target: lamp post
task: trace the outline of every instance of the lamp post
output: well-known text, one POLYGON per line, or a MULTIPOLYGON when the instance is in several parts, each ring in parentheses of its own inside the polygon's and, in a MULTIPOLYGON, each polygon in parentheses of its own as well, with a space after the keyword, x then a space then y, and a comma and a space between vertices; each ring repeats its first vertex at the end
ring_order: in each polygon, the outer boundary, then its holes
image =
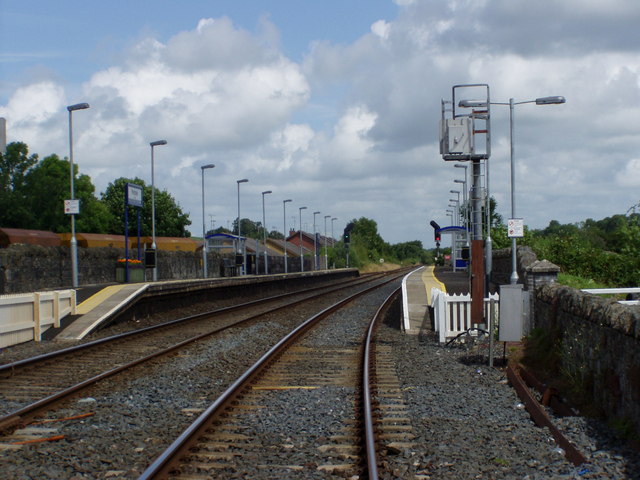
POLYGON ((245 249, 242 241, 241 240, 241 227, 240 204, 240 183, 246 183, 250 180, 246 179, 237 180, 237 205, 238 209, 237 226, 237 236, 238 246, 242 245, 241 251, 238 253, 241 253, 243 258, 242 265, 242 270, 241 274, 244 275, 246 274, 246 262, 245 249))
POLYGON ((460 191, 454 190, 450 190, 450 193, 456 194, 457 195, 457 199, 450 199, 450 201, 455 202, 456 202, 456 209, 457 207, 456 213, 459 217, 456 217, 456 222, 459 222, 460 218, 460 206, 459 208, 460 202, 460 191))
POLYGON ((303 272, 304 270, 303 246, 302 241, 302 226, 301 213, 303 209, 308 209, 306 208, 308 207, 304 206, 303 207, 299 207, 299 222, 300 228, 299 232, 300 250, 300 258, 301 270, 299 271, 303 272))
POLYGON ((287 241, 286 218, 286 203, 291 202, 292 202, 292 199, 285 199, 287 200, 283 200, 283 223, 284 245, 284 272, 288 274, 287 259, 287 241))
MULTIPOLYGON (((78 110, 87 109, 91 107, 87 102, 66 106, 69 113, 69 143, 70 179, 70 189, 71 201, 75 200, 74 183, 74 169, 73 150, 72 117, 72 112, 78 110)), ((75 210, 71 215, 71 237, 70 241, 71 255, 72 281, 73 288, 78 288, 78 271, 77 248, 77 241, 75 231, 75 210)))
POLYGON ((216 166, 213 164, 209 164, 199 167, 201 168, 202 186, 202 213, 203 235, 203 278, 208 278, 208 263, 207 256, 208 248, 206 238, 205 210, 205 199, 204 176, 204 171, 207 169, 211 169, 216 166))
POLYGON ((335 240, 334 233, 334 221, 338 219, 337 217, 333 217, 332 219, 331 217, 331 224, 332 241, 331 243, 333 248, 335 240))
POLYGON ((269 190, 262 192, 262 199, 263 221, 263 232, 264 254, 264 270, 265 274, 268 274, 268 259, 266 239, 266 229, 265 206, 265 195, 273 193, 269 190))
POLYGON ((327 219, 332 217, 330 216, 332 215, 325 215, 324 218, 324 239, 325 259, 325 269, 329 270, 328 269, 328 255, 327 234, 327 219))
MULTIPOLYGON (((466 173, 466 165, 459 165, 465 169, 465 180, 455 179, 453 183, 458 183, 462 184, 463 192, 462 190, 463 196, 463 201, 464 215, 462 218, 463 222, 463 226, 465 229, 465 238, 466 246, 468 247, 468 197, 466 173)), ((459 166, 457 163, 455 167, 459 166)))
POLYGON ((317 260, 318 256, 317 254, 316 227, 316 215, 322 213, 319 211, 315 211, 317 212, 313 212, 313 224, 314 246, 314 261, 313 259, 314 270, 318 270, 318 264, 317 260))
POLYGON ((154 147, 168 144, 166 140, 159 140, 157 141, 150 142, 151 152, 151 168, 152 190, 152 243, 151 247, 154 253, 155 260, 153 270, 152 268, 153 278, 152 276, 154 282, 157 281, 157 265, 156 242, 155 215, 155 192, 154 169, 154 147))
MULTIPOLYGON (((516 102, 511 97, 508 103, 504 102, 490 102, 491 105, 508 105, 510 110, 510 166, 511 170, 510 174, 511 192, 511 219, 516 219, 515 194, 515 173, 514 150, 514 109, 515 105, 530 103, 534 103, 538 105, 562 104, 567 102, 564 96, 549 96, 547 97, 541 97, 531 100, 516 102)), ((518 280, 517 265, 517 246, 516 237, 510 235, 512 240, 511 253, 512 267, 512 271, 510 279, 510 284, 516 284, 518 280)), ((460 107, 486 107, 486 102, 470 100, 462 100, 459 104, 460 107)))

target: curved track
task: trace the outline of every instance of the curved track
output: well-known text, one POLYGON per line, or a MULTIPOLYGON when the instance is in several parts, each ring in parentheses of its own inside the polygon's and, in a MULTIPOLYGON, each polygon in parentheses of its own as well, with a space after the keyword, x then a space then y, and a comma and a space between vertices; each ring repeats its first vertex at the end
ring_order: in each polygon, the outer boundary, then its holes
POLYGON ((368 474, 368 478, 377 478, 376 440, 374 436, 385 428, 375 428, 371 394, 370 355, 374 324, 384 310, 381 306, 371 320, 350 312, 350 327, 343 330, 345 309, 360 310, 365 300, 351 306, 357 299, 384 285, 380 284, 354 294, 314 315, 282 339, 251 367, 200 416, 142 475, 140 479, 177 478, 204 478, 220 475, 278 475, 283 478, 317 472, 345 476, 368 474), (336 394, 336 403, 330 411, 312 412, 317 394, 336 394), (294 423, 302 423, 301 431, 286 432, 288 420, 299 415, 294 423), (314 422, 320 417, 323 425, 320 429, 314 422))
POLYGON ((54 352, 0 366, 0 397, 3 401, 0 420, 0 429, 5 431, 21 424, 60 401, 104 379, 160 356, 168 354, 202 339, 259 319, 269 314, 334 293, 341 290, 375 280, 378 276, 369 276, 360 279, 341 282, 336 286, 314 288, 267 298, 188 317, 181 318, 143 329, 113 336, 54 352))

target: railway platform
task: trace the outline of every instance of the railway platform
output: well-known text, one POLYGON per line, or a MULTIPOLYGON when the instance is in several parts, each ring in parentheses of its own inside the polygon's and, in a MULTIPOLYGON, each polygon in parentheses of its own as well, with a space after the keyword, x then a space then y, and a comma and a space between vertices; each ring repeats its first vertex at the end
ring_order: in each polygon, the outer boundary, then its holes
POLYGON ((403 281, 403 323, 406 334, 420 334, 433 329, 429 308, 431 301, 430 296, 431 288, 435 287, 445 292, 458 294, 469 293, 468 272, 454 272, 445 267, 426 266, 415 270, 406 276, 403 281))
POLYGON ((47 333, 48 338, 62 341, 80 340, 99 327, 128 312, 132 315, 141 314, 149 314, 164 308, 169 304, 174 305, 191 301, 202 301, 225 297, 229 289, 240 289, 246 292, 257 290, 274 293, 291 287, 319 281, 319 277, 324 277, 329 280, 359 275, 357 268, 325 271, 317 271, 283 274, 183 280, 162 281, 158 282, 98 285, 78 289, 76 315, 64 321, 61 329, 51 329, 47 333))

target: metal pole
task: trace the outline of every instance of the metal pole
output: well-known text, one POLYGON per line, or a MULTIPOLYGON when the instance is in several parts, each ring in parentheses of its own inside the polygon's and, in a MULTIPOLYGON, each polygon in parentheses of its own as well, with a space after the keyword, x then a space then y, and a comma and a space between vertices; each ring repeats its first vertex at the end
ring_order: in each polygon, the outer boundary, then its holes
MULTIPOLYGON (((67 107, 69 114, 69 145, 70 177, 70 190, 71 200, 75 200, 74 183, 74 164, 73 155, 72 112, 76 110, 86 109, 90 108, 89 103, 79 103, 67 107)), ((73 288, 78 288, 78 270, 77 247, 77 241, 75 227, 75 213, 71 213, 71 234, 70 245, 72 277, 72 284, 73 288)))
MULTIPOLYGON (((516 214, 515 199, 515 176, 514 153, 514 124, 513 120, 514 114, 514 98, 509 98, 510 120, 510 163, 511 171, 510 175, 511 187, 511 218, 515 219, 516 214)), ((510 279, 510 284, 517 284, 518 280, 517 263, 517 244, 516 237, 512 237, 511 248, 512 271, 510 279)))
POLYGON ((238 241, 238 245, 241 249, 240 254, 241 252, 243 260, 242 263, 242 270, 241 275, 246 275, 246 258, 244 245, 241 239, 241 227, 240 204, 240 184, 248 182, 248 179, 237 180, 237 198, 238 212, 237 227, 238 241))
POLYGON ((270 190, 262 192, 262 199, 263 221, 263 232, 264 254, 264 270, 265 274, 268 274, 268 256, 267 252, 266 233, 266 229, 265 206, 265 195, 273 193, 270 190))
POLYGON ((212 163, 207 165, 201 166, 202 178, 202 214, 203 236, 203 278, 208 278, 208 261, 207 257, 208 249, 206 238, 205 212, 205 198, 204 177, 204 173, 205 169, 212 168, 216 167, 212 163))
MULTIPOLYGON (((71 237, 70 242, 71 254, 72 284, 73 288, 78 288, 78 273, 77 250, 77 242, 75 228, 75 213, 71 213, 71 237)), ((74 193, 74 174, 73 151, 72 122, 72 110, 69 108, 69 134, 70 156, 70 186, 71 200, 75 200, 74 193)))
POLYGON ((304 259, 303 254, 302 233, 302 225, 301 214, 302 210, 308 208, 305 206, 303 207, 299 207, 299 217, 300 227, 299 231, 300 253, 300 271, 303 272, 304 270, 304 259))
POLYGON ((157 281, 157 266, 158 260, 156 248, 156 239, 155 216, 155 191, 154 168, 154 147, 161 145, 166 145, 167 141, 165 140, 157 140, 159 141, 150 142, 151 150, 151 172, 152 186, 151 184, 152 192, 152 243, 151 247, 154 252, 155 260, 155 264, 152 270, 152 277, 154 282, 157 281))
POLYGON ((324 240, 325 260, 325 269, 328 269, 328 255, 327 234, 327 218, 331 218, 331 215, 325 215, 324 218, 324 240))
POLYGON ((334 227, 334 221, 337 220, 337 217, 333 217, 331 220, 331 232, 332 234, 331 241, 332 239, 331 244, 332 248, 335 244, 334 227))
POLYGON ((287 257, 287 241, 286 218, 286 203, 293 201, 290 199, 286 199, 288 200, 283 200, 283 223, 284 245, 284 272, 288 274, 287 257))
POLYGON ((313 213, 313 225, 314 247, 314 258, 313 260, 314 270, 318 270, 318 264, 317 260, 318 256, 317 251, 317 243, 316 239, 317 235, 316 228, 316 215, 322 213, 318 211, 317 211, 313 213))
POLYGON ((485 178, 486 190, 485 194, 486 202, 486 228, 485 253, 485 292, 487 299, 490 292, 490 282, 492 267, 492 250, 491 227, 491 201, 489 185, 490 178, 489 173, 489 160, 488 157, 485 161, 485 178))

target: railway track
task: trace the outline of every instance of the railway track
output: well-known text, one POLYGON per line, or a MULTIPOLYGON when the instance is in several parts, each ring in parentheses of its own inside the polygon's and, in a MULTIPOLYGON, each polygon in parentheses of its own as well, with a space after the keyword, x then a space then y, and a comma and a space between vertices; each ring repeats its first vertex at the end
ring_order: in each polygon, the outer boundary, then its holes
POLYGON ((374 275, 359 279, 345 281, 331 287, 318 287, 267 298, 161 323, 154 326, 113 336, 0 366, 0 414, 0 431, 6 431, 20 425, 61 401, 84 390, 99 381, 125 371, 157 357, 170 354, 192 343, 239 326, 256 321, 270 314, 353 287, 376 280, 378 276, 374 275))
POLYGON ((374 362, 373 329, 392 297, 370 317, 362 313, 374 308, 365 295, 382 287, 377 285, 351 296, 314 315, 282 339, 253 365, 227 390, 142 474, 141 480, 165 478, 188 479, 219 477, 243 478, 281 478, 332 475, 348 478, 377 478, 377 452, 381 444, 411 440, 410 426, 404 417, 398 415, 399 403, 395 405, 395 411, 387 407, 401 396, 383 354, 379 368, 374 362), (377 383, 373 372, 379 372, 382 383, 377 383), (326 403, 326 395, 335 399, 326 403), (382 410, 378 408, 383 397, 382 410))

